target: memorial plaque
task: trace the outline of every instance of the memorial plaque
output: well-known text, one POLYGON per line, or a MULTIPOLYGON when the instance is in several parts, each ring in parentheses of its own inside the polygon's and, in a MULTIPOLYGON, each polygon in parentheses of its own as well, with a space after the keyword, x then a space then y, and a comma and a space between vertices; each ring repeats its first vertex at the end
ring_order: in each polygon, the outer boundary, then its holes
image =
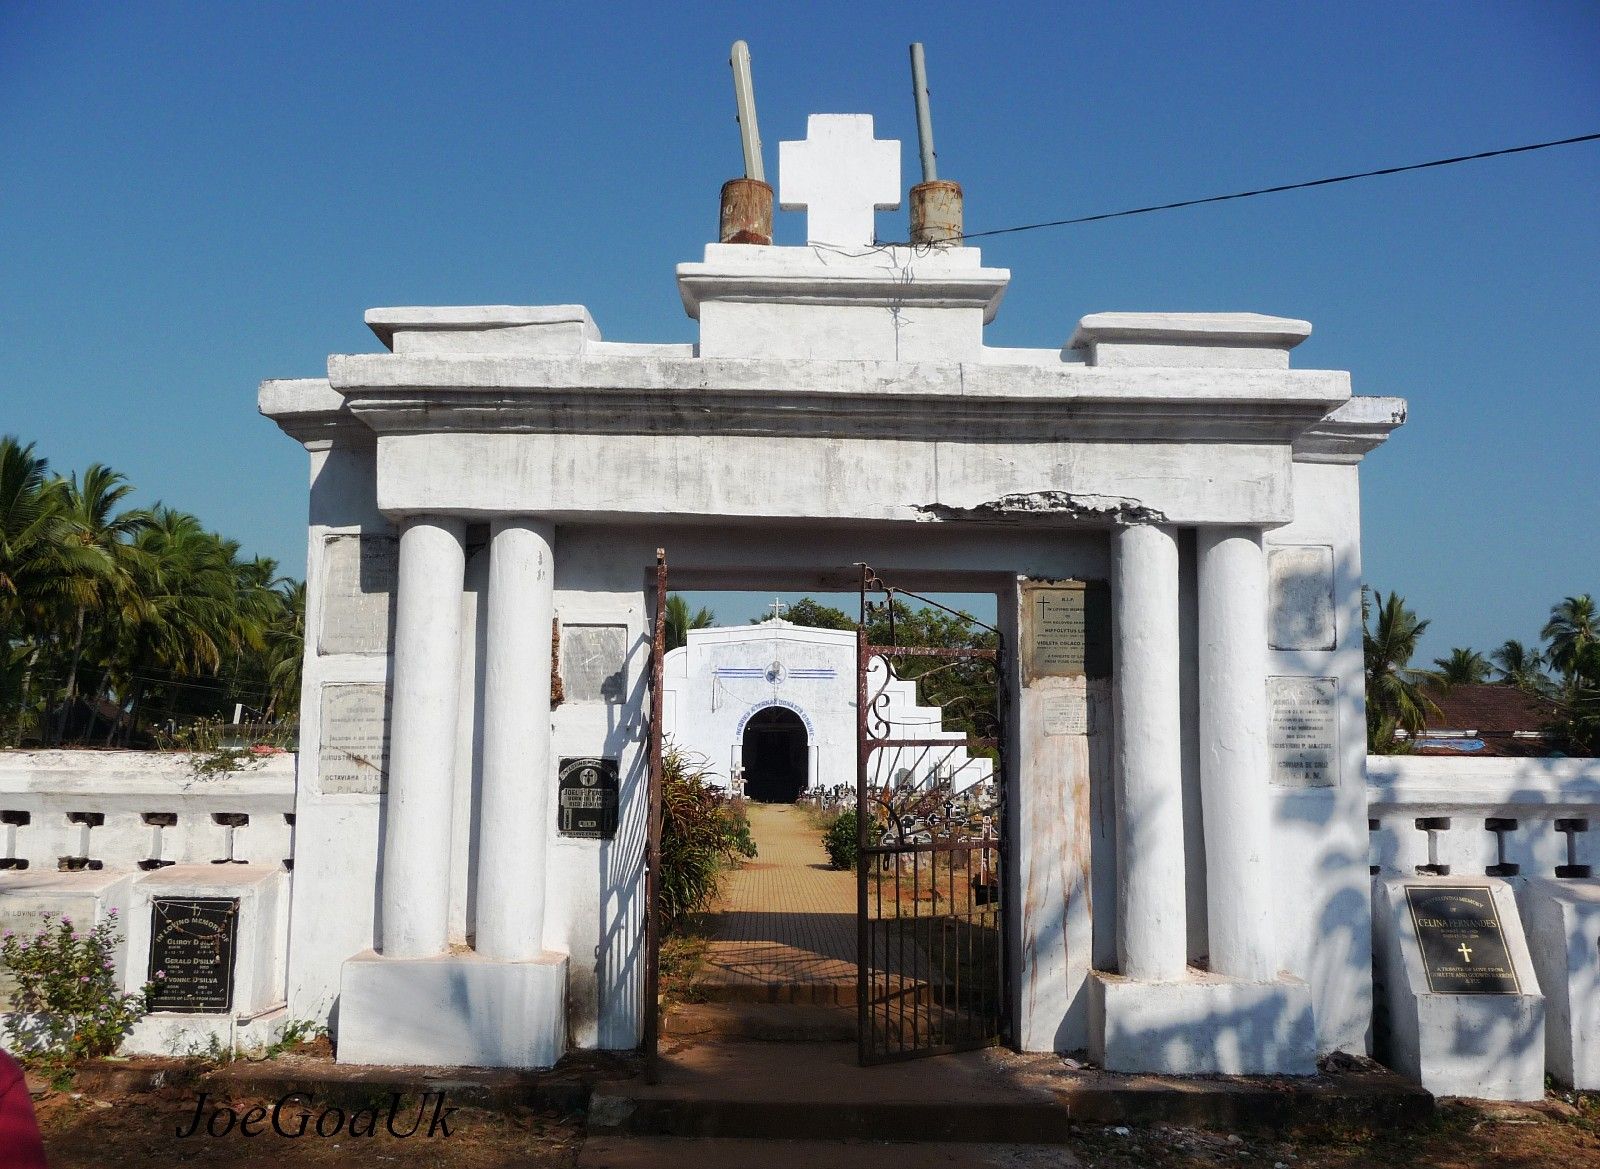
POLYGON ((1431 993, 1468 995, 1521 993, 1518 979, 1510 957, 1491 888, 1484 886, 1406 885, 1407 898, 1431 993))
POLYGON ((1275 785, 1289 787, 1319 787, 1336 786, 1339 779, 1338 750, 1338 681, 1332 678, 1273 677, 1268 680, 1269 722, 1269 745, 1272 781, 1275 785))
POLYGON ((1102 581, 1064 581, 1043 585, 1031 585, 1024 587, 1022 616, 1025 681, 1047 677, 1107 677, 1111 671, 1110 602, 1109 587, 1102 581))
POLYGON ((562 836, 585 839, 613 839, 616 833, 618 818, 618 762, 614 759, 583 757, 560 759, 558 802, 558 829, 562 836))
POLYGON ((239 898, 155 898, 152 902, 149 978, 154 987, 150 1000, 150 1011, 204 1014, 226 1013, 232 1005, 239 898))
POLYGON ((563 624, 561 631, 561 672, 565 701, 621 703, 626 695, 626 663, 628 644, 628 628, 620 624, 563 624))
POLYGON ((379 794, 386 790, 389 743, 387 687, 381 683, 330 683, 322 686, 319 762, 320 789, 325 794, 379 794))
POLYGON ((1083 735, 1091 732, 1088 696, 1083 692, 1045 693, 1042 704, 1042 719, 1045 735, 1083 735))
POLYGON ((388 653, 398 566, 398 540, 390 533, 349 533, 326 536, 322 564, 322 610, 318 648, 322 654, 377 654, 388 653))
POLYGON ((1268 551, 1270 646, 1275 649, 1296 650, 1334 650, 1336 643, 1335 613, 1333 591, 1333 549, 1329 545, 1273 546, 1268 551))

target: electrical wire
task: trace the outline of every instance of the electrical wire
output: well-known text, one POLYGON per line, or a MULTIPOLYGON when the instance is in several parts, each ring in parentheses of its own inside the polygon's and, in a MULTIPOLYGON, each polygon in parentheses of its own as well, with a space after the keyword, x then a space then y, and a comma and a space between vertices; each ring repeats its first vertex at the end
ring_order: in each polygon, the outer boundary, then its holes
POLYGON ((1283 192, 1337 184, 1361 179, 1409 172, 1599 140, 1600 132, 1573 137, 1410 164, 1201 198, 1185 200, 1093 215, 966 233, 959 237, 962 241, 1055 227, 1082 224, 1283 192))

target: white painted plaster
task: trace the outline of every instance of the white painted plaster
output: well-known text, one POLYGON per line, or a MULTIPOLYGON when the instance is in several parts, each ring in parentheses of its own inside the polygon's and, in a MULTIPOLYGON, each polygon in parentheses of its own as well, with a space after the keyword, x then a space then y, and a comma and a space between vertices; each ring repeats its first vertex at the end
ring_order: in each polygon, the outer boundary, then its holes
POLYGON ((1182 976, 1186 967, 1184 868, 1179 697, 1178 549, 1172 530, 1155 525, 1135 525, 1113 532, 1113 697, 1117 732, 1117 853, 1119 861, 1118 953, 1121 972, 1130 979, 1160 981, 1182 976))
POLYGON ((390 771, 381 897, 383 953, 393 957, 425 957, 443 952, 447 944, 451 823, 451 776, 455 771, 461 642, 461 597, 464 581, 464 529, 460 520, 430 517, 405 521, 401 528, 390 771))
POLYGON ((552 1067, 566 1050, 566 958, 555 954, 524 962, 491 961, 472 954, 399 959, 368 953, 346 961, 341 986, 342 1005, 338 1061, 355 1064, 537 1068, 552 1067))
POLYGON ((1220 975, 1258 982, 1274 979, 1279 971, 1271 902, 1270 812, 1267 805, 1266 648, 1266 570, 1259 532, 1249 529, 1201 529, 1197 538, 1198 576, 1198 662, 1200 774, 1203 812, 1210 970, 1220 975))
POLYGON ((1546 1070, 1563 1085, 1585 1091, 1600 1090, 1600 881, 1546 880, 1531 883, 1522 899, 1531 955, 1546 1000, 1546 1070))
POLYGON ((543 951, 545 850, 543 834, 532 830, 549 808, 554 767, 550 746, 550 668, 554 578, 553 525, 538 521, 506 518, 492 525, 485 674, 482 800, 478 810, 479 834, 476 929, 476 948, 486 958, 517 961, 535 958, 543 951))
POLYGON ((875 241, 874 211, 899 208, 901 198, 899 141, 874 139, 872 116, 815 114, 808 117, 806 140, 779 142, 779 200, 782 210, 807 210, 807 241, 848 248, 869 246, 875 241))

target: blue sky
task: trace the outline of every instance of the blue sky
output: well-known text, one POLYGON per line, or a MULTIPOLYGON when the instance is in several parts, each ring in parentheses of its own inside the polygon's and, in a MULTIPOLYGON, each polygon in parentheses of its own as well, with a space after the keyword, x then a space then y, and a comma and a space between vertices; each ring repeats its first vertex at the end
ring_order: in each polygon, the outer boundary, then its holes
MULTIPOLYGON (((296 570, 303 563, 304 453, 254 411, 262 377, 321 375, 328 352, 376 351, 361 312, 376 305, 580 302, 615 340, 691 340, 671 274, 714 233, 718 186, 741 168, 726 54, 735 36, 750 41, 769 169, 780 138, 802 137, 808 112, 871 112, 881 137, 901 137, 908 183, 916 160, 905 45, 926 42, 942 176, 963 183, 970 231, 1288 182, 1600 130, 1600 8, 1593 3, 893 4, 176 4, 11 3, 0 6, 0 430, 31 440, 63 471, 104 460, 140 487, 296 570)), ((1295 362, 1351 370, 1357 392, 1408 397, 1413 420, 1364 466, 1365 577, 1433 619, 1425 655, 1535 635, 1551 603, 1570 592, 1600 592, 1600 143, 1337 187, 984 241, 985 259, 1015 274, 990 343, 1054 347, 1089 311, 1245 310, 1308 318, 1317 329, 1295 362)), ((903 213, 883 213, 880 234, 903 238, 903 213)), ((796 241, 801 217, 780 215, 779 242, 796 241)))

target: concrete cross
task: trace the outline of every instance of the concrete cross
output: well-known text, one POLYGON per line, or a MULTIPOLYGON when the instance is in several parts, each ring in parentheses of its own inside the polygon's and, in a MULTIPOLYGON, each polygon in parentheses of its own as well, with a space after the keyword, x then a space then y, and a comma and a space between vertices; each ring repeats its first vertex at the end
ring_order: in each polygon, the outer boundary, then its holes
POLYGON ((789 608, 788 604, 782 602, 776 597, 769 607, 773 610, 773 620, 780 619, 783 612, 789 608))
POLYGON ((849 247, 870 246, 874 241, 874 210, 891 210, 900 207, 900 143, 895 140, 874 139, 872 115, 813 115, 809 116, 806 140, 779 142, 780 204, 784 210, 807 210, 807 242, 849 247))

